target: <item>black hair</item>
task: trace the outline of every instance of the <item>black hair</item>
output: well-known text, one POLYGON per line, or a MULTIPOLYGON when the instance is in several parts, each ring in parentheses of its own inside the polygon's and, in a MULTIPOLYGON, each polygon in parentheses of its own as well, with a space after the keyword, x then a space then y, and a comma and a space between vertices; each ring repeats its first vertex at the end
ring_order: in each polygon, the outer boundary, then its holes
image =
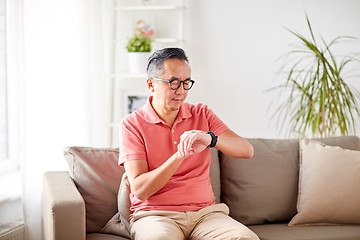
POLYGON ((168 59, 175 58, 181 60, 183 60, 189 63, 188 59, 183 49, 179 48, 165 48, 156 51, 148 58, 147 71, 148 78, 149 77, 158 77, 161 73, 163 65, 163 62, 168 59))

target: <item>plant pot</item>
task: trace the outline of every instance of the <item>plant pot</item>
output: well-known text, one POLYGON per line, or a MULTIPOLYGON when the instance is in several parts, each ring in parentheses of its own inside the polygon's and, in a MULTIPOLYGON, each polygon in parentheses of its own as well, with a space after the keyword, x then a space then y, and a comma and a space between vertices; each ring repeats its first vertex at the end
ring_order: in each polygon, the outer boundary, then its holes
POLYGON ((129 70, 131 74, 142 74, 146 73, 147 61, 150 55, 150 52, 128 52, 129 66, 129 70))

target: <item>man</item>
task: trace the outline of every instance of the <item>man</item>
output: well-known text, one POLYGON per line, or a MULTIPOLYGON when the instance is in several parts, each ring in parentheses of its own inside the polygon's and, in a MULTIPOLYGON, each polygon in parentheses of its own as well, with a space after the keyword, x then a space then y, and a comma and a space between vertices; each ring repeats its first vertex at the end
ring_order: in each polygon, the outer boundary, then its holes
POLYGON ((251 158, 253 154, 253 149, 249 142, 232 131, 204 104, 190 104, 184 102, 194 82, 191 78, 191 70, 186 56, 183 50, 178 48, 166 48, 155 52, 148 59, 147 75, 148 73, 147 86, 152 95, 144 106, 122 120, 120 134, 120 151, 119 164, 123 164, 127 173, 131 190, 130 196, 132 216, 130 228, 132 239, 259 239, 254 233, 243 225, 228 216, 229 210, 225 204, 215 204, 209 176, 209 169, 211 157, 209 148, 214 147, 232 157, 251 158))

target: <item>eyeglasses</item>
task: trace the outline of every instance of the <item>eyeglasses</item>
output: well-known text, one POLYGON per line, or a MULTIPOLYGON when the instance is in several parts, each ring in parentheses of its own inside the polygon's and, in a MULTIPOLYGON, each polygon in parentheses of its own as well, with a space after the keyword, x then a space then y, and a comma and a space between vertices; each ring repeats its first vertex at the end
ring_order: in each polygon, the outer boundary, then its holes
POLYGON ((176 90, 180 88, 181 84, 182 82, 183 84, 183 89, 186 90, 190 90, 195 82, 194 80, 188 79, 182 81, 178 79, 167 80, 158 78, 151 78, 157 81, 159 81, 168 82, 172 90, 176 90))

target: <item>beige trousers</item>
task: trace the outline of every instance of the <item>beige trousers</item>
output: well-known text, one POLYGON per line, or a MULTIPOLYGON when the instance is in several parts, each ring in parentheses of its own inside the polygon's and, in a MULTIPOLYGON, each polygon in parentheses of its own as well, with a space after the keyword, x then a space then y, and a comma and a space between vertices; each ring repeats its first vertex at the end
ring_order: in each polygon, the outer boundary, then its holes
POLYGON ((198 211, 179 212, 171 211, 142 211, 135 213, 130 223, 130 229, 132 240, 167 240, 171 239, 186 240, 184 239, 195 240, 200 239, 205 240, 210 239, 225 240, 236 239, 259 240, 256 234, 239 222, 228 216, 229 212, 229 208, 224 204, 216 204, 202 209, 198 211))

